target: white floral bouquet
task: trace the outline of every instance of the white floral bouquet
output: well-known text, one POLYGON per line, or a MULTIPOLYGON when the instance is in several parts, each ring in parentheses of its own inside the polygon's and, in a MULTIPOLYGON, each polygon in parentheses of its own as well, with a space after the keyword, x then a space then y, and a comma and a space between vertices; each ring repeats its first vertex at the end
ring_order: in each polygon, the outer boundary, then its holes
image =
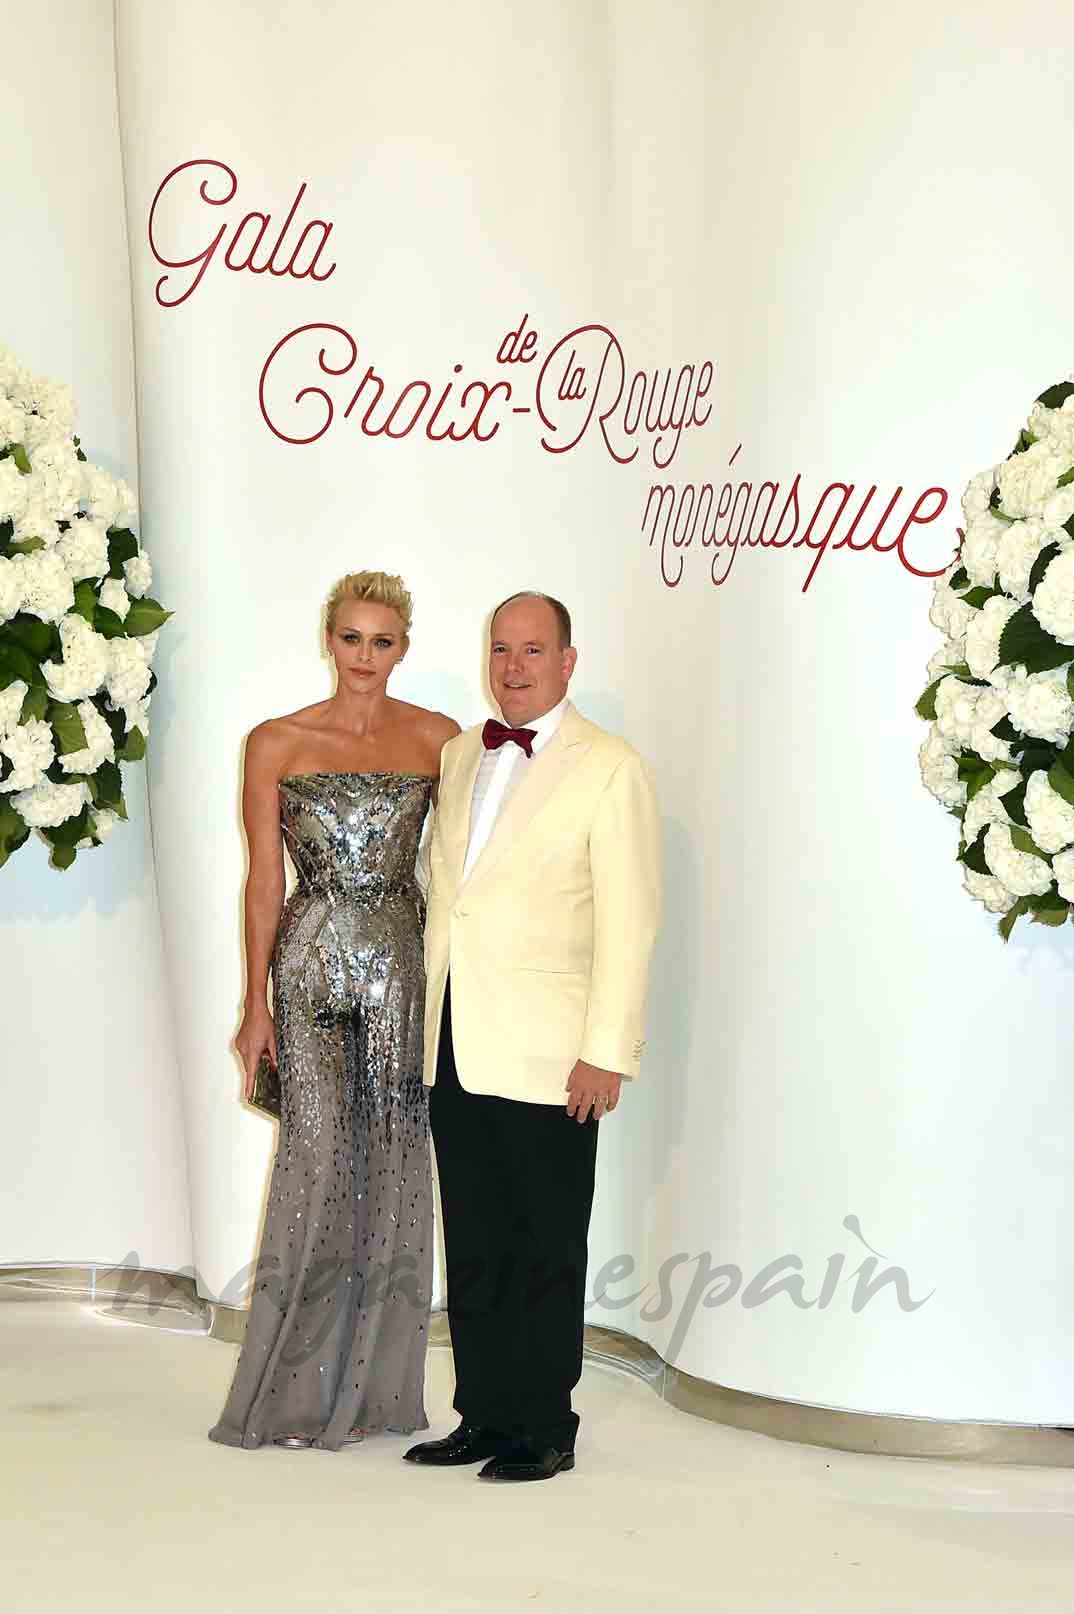
POLYGON ((69 868, 78 850, 98 845, 125 815, 120 764, 144 758, 154 677, 150 665, 161 626, 170 614, 150 594, 151 564, 131 529, 137 507, 129 486, 87 461, 73 432, 75 410, 70 388, 30 375, 7 349, 0 347, 0 866, 37 830, 50 847, 54 867, 69 868))
POLYGON ((968 893, 1002 918, 998 928, 1006 941, 1021 914, 1050 925, 1063 924, 1074 908, 1074 504, 1074 378, 1051 387, 1039 397, 1007 461, 972 478, 963 499, 966 528, 958 557, 936 584, 929 620, 945 634, 945 645, 929 661, 929 683, 915 710, 933 725, 919 755, 925 785, 962 823, 958 855, 968 893))

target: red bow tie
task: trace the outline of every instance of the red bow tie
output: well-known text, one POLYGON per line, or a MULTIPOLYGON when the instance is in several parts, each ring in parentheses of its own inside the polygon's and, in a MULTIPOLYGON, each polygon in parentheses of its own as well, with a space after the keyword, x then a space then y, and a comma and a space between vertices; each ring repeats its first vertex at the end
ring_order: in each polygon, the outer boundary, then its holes
POLYGON ((482 733, 483 744, 487 750, 495 750, 508 742, 513 742, 521 748, 527 757, 533 758, 532 743, 538 732, 533 728, 511 728, 489 718, 485 723, 482 733))

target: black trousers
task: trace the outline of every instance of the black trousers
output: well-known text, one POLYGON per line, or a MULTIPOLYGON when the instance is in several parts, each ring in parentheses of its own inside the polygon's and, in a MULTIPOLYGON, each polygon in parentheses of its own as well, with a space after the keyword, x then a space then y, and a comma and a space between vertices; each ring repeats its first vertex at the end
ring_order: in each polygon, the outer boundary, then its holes
POLYGON ((438 1164, 447 1264, 448 1308, 456 1375, 455 1408, 466 1423, 572 1450, 579 1421, 571 1406, 571 1393, 581 1375, 588 1229, 593 1195, 598 1124, 592 1117, 580 1124, 561 1107, 469 1093, 460 1085, 453 1052, 449 984, 442 1017, 436 1081, 430 1095, 430 1117, 438 1164))

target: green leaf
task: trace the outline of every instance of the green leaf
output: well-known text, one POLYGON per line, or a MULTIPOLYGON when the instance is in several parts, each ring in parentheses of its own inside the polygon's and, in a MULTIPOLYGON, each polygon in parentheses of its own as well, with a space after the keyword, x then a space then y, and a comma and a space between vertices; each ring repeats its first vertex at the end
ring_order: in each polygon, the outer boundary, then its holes
POLYGON ((1025 451, 1038 440, 1029 433, 1024 428, 1020 433, 1015 445, 1008 458, 1012 458, 1016 455, 1025 451))
POLYGON ((113 529, 108 533, 109 576, 120 580, 124 575, 124 563, 135 556, 139 550, 138 540, 129 529, 113 529))
POLYGON ((993 515, 999 519, 1009 524, 1013 523, 1014 518, 1007 515, 1000 507, 1001 497, 998 485, 993 491, 990 497, 989 503, 989 507, 993 515))
POLYGON ((24 649, 16 643, 0 638, 0 688, 5 688, 16 680, 23 680, 29 685, 40 682, 40 675, 37 661, 24 649))
POLYGON ((3 636, 9 636, 20 645, 38 661, 45 657, 59 642, 59 636, 53 625, 28 614, 20 613, 4 625, 2 632, 3 636))
POLYGON ((999 931, 1004 941, 1008 941, 1015 925, 1019 917, 1030 911, 1030 898, 1021 896, 999 923, 999 931))
POLYGON ((1038 555, 1031 570, 1028 582, 1028 591, 1032 596, 1043 577, 1044 573, 1051 562, 1059 553, 1059 546, 1056 542, 1045 547, 1038 555))
POLYGON ((1074 806, 1074 777, 1062 762, 1057 760, 1048 773, 1048 781, 1052 789, 1058 794, 1069 804, 1074 806))
POLYGON ((964 567, 960 566, 951 577, 949 585, 953 590, 957 590, 967 584, 969 580, 968 575, 964 567))
POLYGON ((1066 380, 1050 387, 1038 397, 1036 401, 1051 409, 1061 408, 1067 398, 1074 394, 1074 383, 1066 380))
POLYGON ((1014 726, 1009 717, 1004 716, 989 730, 993 735, 1009 744, 1017 742, 1021 737, 1019 732, 1014 726))
POLYGON ((44 830, 45 839, 55 847, 75 847, 76 843, 90 833, 90 817, 89 808, 84 804, 78 814, 69 818, 59 825, 44 830))
POLYGON ((930 684, 923 693, 915 705, 915 711, 923 720, 932 721, 936 718, 935 698, 939 685, 942 681, 942 676, 930 684))
POLYGON ((50 862, 54 868, 65 870, 72 866, 76 859, 77 854, 75 846, 62 843, 53 843, 50 862))
POLYGON ((124 623, 117 613, 98 603, 95 608, 92 625, 104 638, 111 639, 126 635, 127 630, 124 623))
POLYGON ((1050 860, 1032 839, 1027 829, 1012 825, 1010 832, 1012 843, 1019 851, 1026 853, 1050 864, 1050 860))
POLYGON ((991 588, 980 585, 960 596, 963 601, 975 609, 980 609, 990 599, 1004 593, 1003 589, 991 588))
POLYGON ((11 457, 21 474, 28 476, 31 472, 31 463, 24 445, 20 444, 11 445, 11 457))
POLYGON ((118 753, 123 743, 126 733, 126 721, 123 713, 114 711, 108 705, 103 695, 99 695, 93 698, 93 704, 108 724, 111 731, 115 748, 118 753))
POLYGON ((31 720, 45 720, 50 697, 47 686, 41 684, 30 687, 24 699, 20 714, 20 722, 25 723, 31 720))
POLYGON ((1070 537, 1074 538, 1074 514, 1063 524, 1063 529, 1070 537))
POLYGON ((999 650, 999 665, 1024 664, 1028 672, 1038 672, 1069 663, 1074 657, 1074 647, 1061 644, 1041 627, 1033 613, 1032 604, 1028 603, 1010 617, 1001 636, 999 650))
POLYGON ((28 554, 45 549, 45 542, 41 537, 33 536, 22 540, 10 542, 7 546, 7 552, 9 556, 20 554, 28 554))
POLYGON ((991 876, 992 872, 987 863, 984 856, 984 841, 988 826, 979 833, 972 845, 963 848, 959 855, 958 860, 967 868, 984 875, 991 876))
POLYGON ((976 793, 995 780, 996 771, 991 762, 987 762, 974 751, 964 752, 958 760, 958 776, 966 786, 966 801, 971 803, 976 793))
POLYGON ((1055 747, 1035 737, 1028 737, 1022 739, 1013 749, 1019 753, 1018 762, 1024 778, 1028 779, 1031 774, 1038 771, 1048 772, 1052 765, 1057 759, 1057 752, 1055 747))
POLYGON ((963 682, 979 686, 987 685, 987 680, 975 677, 967 663, 958 663, 949 669, 951 675, 957 677, 963 682))
POLYGON ((121 749, 117 753, 117 759, 124 762, 137 762, 142 760, 146 753, 146 737, 140 728, 135 727, 129 731, 121 749))
POLYGON ((1006 811, 1015 824, 1028 828, 1028 822, 1025 812, 1024 804, 1027 786, 1027 780, 1022 778, 1011 789, 1001 794, 1000 798, 1006 811))
POLYGON ((1043 923, 1055 926, 1062 925, 1071 914, 1070 904, 1053 889, 1040 896, 1031 898, 1031 911, 1034 922, 1043 923))
POLYGON ((1057 487, 1062 488, 1071 485, 1074 481, 1074 466, 1073 466, 1058 479, 1057 487))
MULTIPOLYGON (((157 601, 148 596, 141 599, 133 600, 127 616, 124 620, 123 627, 127 636, 139 636, 152 633, 174 614, 167 610, 157 601)), ((1069 654, 1074 658, 1074 649, 1069 654)))
POLYGON ((963 751, 958 758, 958 769, 959 777, 966 780, 984 768, 994 773, 995 769, 988 762, 973 751, 963 751))
POLYGON ((22 845, 29 836, 30 831, 24 820, 11 803, 9 797, 3 793, 0 797, 0 867, 8 857, 22 845))
POLYGON ((95 806, 113 809, 122 801, 122 789, 121 770, 115 763, 106 761, 100 765, 97 771, 90 779, 90 788, 95 806))
POLYGON ((56 738, 58 755, 63 756, 85 749, 88 743, 83 723, 76 706, 72 704, 52 701, 48 709, 48 718, 56 738))
POLYGON ((92 626, 97 605, 97 594, 92 584, 87 580, 83 580, 75 586, 74 597, 74 611, 78 614, 92 626))

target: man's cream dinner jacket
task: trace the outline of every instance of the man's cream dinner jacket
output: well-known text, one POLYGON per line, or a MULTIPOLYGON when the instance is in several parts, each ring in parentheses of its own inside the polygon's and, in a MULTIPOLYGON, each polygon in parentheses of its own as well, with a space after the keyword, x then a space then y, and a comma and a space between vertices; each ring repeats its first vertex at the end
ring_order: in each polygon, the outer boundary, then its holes
POLYGON ((644 1046, 643 1017, 651 953, 658 928, 661 902, 661 838, 658 806, 648 766, 629 744, 592 724, 569 705, 555 734, 534 758, 498 816, 487 843, 464 881, 474 784, 483 749, 481 726, 451 740, 443 749, 438 802, 432 833, 426 931, 425 1083, 434 1084, 445 985, 450 971, 453 1044, 460 1084, 470 1091, 530 1102, 563 1104, 570 1072, 578 1058, 630 1077, 636 1076, 644 1046))

